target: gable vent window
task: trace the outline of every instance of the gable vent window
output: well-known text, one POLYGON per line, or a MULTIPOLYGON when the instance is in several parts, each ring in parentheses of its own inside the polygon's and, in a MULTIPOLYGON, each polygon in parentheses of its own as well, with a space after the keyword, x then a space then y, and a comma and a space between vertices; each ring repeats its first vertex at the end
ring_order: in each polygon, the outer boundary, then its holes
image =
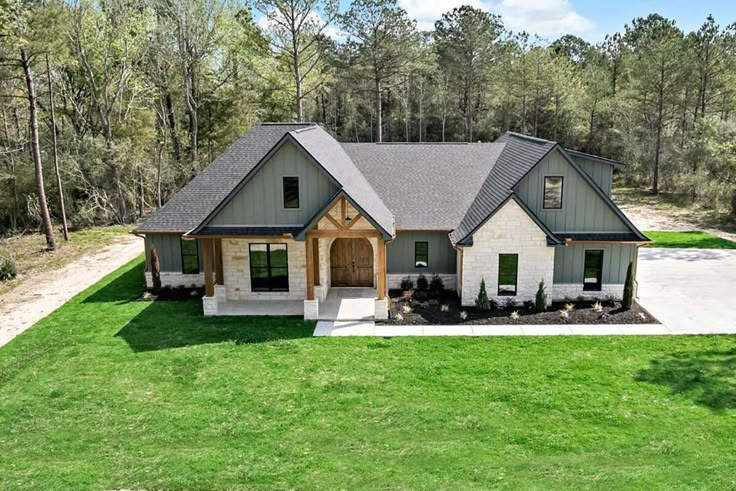
POLYGON ((300 208, 299 183, 299 178, 294 176, 284 176, 282 181, 283 193, 283 207, 286 209, 296 209, 300 208))
POLYGON ((428 268, 428 242, 424 241, 415 242, 415 268, 428 268))
POLYGON ((182 262, 182 274, 199 274, 199 261, 198 244, 196 240, 188 240, 180 239, 181 254, 182 262))
POLYGON ((602 287, 603 252, 602 250, 586 250, 584 260, 584 280, 583 291, 601 291, 602 287))
POLYGON ((559 176, 547 176, 544 180, 544 196, 543 209, 562 209, 563 182, 563 177, 559 176))

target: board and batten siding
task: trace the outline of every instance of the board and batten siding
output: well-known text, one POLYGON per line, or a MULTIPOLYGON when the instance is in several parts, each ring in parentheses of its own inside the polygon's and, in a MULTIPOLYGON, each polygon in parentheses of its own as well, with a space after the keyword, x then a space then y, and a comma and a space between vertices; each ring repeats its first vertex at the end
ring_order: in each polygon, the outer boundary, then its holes
POLYGON ((386 250, 387 274, 422 274, 428 275, 435 274, 456 274, 456 252, 451 243, 447 232, 436 232, 400 231, 392 242, 388 243, 386 250), (421 241, 428 242, 428 254, 429 264, 427 268, 415 268, 415 243, 421 241))
POLYGON ((637 245, 633 244, 574 244, 555 248, 554 267, 554 284, 582 284, 585 252, 587 250, 603 250, 603 262, 602 281, 603 285, 614 285, 624 284, 627 270, 629 263, 636 261, 637 253, 637 245))
POLYGON ((570 164, 559 151, 555 150, 551 152, 516 185, 515 191, 520 198, 542 222, 554 232, 628 232, 629 228, 596 191, 570 164), (563 186, 562 209, 543 209, 544 176, 560 176, 564 177, 563 186))
POLYGON ((285 142, 262 166, 236 195, 208 221, 207 225, 304 225, 339 191, 337 187, 309 156, 290 142, 285 142), (299 176, 300 209, 284 209, 282 181, 283 176, 299 176))
MULTIPOLYGON (((150 251, 152 246, 155 246, 158 254, 160 267, 160 272, 173 272, 182 273, 181 243, 180 245, 181 236, 173 234, 150 234, 145 236, 146 271, 151 271, 150 251)), ((202 260, 203 256, 202 245, 202 241, 198 241, 200 273, 204 270, 202 260)))
POLYGON ((582 170, 588 174, 599 187, 609 196, 611 195, 612 186, 613 166, 611 165, 586 158, 577 156, 570 157, 580 166, 582 170))

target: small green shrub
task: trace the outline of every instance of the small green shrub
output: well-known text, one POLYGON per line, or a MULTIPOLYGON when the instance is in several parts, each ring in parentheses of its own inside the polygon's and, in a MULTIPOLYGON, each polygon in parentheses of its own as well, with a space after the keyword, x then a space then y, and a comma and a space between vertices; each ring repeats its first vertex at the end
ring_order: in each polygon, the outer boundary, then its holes
POLYGON ((420 274, 417 279, 416 282, 416 286, 418 290, 422 291, 426 291, 429 287, 429 283, 425 275, 424 274, 420 274))
POLYGON ((442 293, 445 289, 443 281, 439 275, 435 274, 434 273, 429 284, 429 288, 433 293, 438 294, 442 293))
POLYGON ((18 273, 17 266, 14 260, 11 258, 0 257, 0 281, 7 281, 12 279, 16 277, 18 273))
POLYGON ((543 312, 547 310, 547 295, 545 285, 543 279, 539 284, 538 289, 536 293, 534 307, 537 312, 543 312))
POLYGON ((479 291, 475 301, 476 308, 482 312, 486 312, 492 309, 491 303, 488 297, 486 287, 485 280, 482 278, 479 291))
POLYGON ((414 289, 414 283, 411 278, 408 276, 401 280, 400 286, 401 290, 405 291, 409 291, 414 289))
POLYGON ((634 283, 633 264, 631 261, 627 269, 626 277, 622 301, 622 307, 624 310, 628 310, 632 307, 633 303, 634 291, 634 283))

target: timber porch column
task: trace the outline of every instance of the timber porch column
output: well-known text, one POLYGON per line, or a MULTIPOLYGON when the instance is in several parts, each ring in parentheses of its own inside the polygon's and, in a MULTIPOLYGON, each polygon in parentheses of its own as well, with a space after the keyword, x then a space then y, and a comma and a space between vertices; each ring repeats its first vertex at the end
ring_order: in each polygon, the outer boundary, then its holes
POLYGON ((205 297, 210 297, 214 296, 213 275, 212 259, 211 248, 211 239, 206 239, 202 241, 204 259, 205 293, 205 297))
POLYGON ((314 282, 315 276, 313 255, 314 241, 313 237, 307 236, 305 243, 306 272, 307 300, 314 300, 314 282))
POLYGON ((223 263, 222 256, 222 239, 217 237, 214 241, 215 268, 215 283, 218 285, 224 285, 223 263))

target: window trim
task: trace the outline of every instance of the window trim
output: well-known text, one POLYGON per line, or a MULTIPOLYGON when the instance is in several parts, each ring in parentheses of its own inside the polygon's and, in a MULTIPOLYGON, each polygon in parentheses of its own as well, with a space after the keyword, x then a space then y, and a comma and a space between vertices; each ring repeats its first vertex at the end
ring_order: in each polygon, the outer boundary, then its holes
POLYGON ((561 210, 563 206, 564 194, 564 176, 556 175, 551 175, 549 176, 544 176, 543 191, 542 201, 543 209, 550 210, 561 210), (552 178, 555 179, 560 179, 560 203, 558 207, 548 207, 546 204, 547 180, 552 178))
POLYGON ((603 285, 602 281, 604 264, 604 249, 585 249, 583 256, 583 277, 582 281, 583 285, 583 291, 587 291, 598 292, 602 291, 602 287, 603 285), (592 287, 588 287, 589 284, 585 282, 586 272, 586 258, 589 252, 595 252, 600 253, 600 267, 597 276, 597 283, 592 287))
POLYGON ((250 280, 250 291, 260 293, 264 292, 287 293, 289 292, 289 279, 288 256, 288 244, 284 243, 273 243, 251 242, 248 245, 248 256, 250 280), (271 269, 272 271, 271 260, 271 246, 276 245, 283 246, 286 253, 286 289, 275 289, 271 286, 268 288, 254 288, 253 283, 253 263, 251 259, 252 248, 255 245, 259 246, 266 245, 266 256, 267 264, 266 268, 268 275, 269 285, 272 280, 271 269))
POLYGON ((301 180, 300 176, 296 175, 281 175, 281 201, 282 209, 286 211, 297 211, 301 210, 302 197, 301 190, 301 180), (297 207, 286 207, 285 199, 286 199, 284 186, 286 178, 295 178, 297 181, 297 207))
MULTIPOLYGON (((180 237, 180 250, 181 270, 182 274, 197 274, 201 273, 199 247, 198 240, 186 240, 182 237, 180 237), (196 255, 197 261, 197 266, 196 271, 190 272, 185 272, 185 254, 183 246, 184 242, 193 242, 195 246, 196 255)), ((187 256, 193 256, 193 254, 187 254, 187 256)))
POLYGON ((415 269, 429 269, 429 241, 414 241, 414 257, 415 269), (417 252, 417 244, 426 244, 426 257, 425 266, 418 265, 417 252))
POLYGON ((498 264, 497 287, 497 292, 498 296, 516 296, 518 293, 518 282, 519 260, 519 253, 498 253, 498 264), (515 275, 514 288, 513 293, 506 291, 502 292, 501 287, 501 256, 512 256, 516 258, 516 268, 515 275))

